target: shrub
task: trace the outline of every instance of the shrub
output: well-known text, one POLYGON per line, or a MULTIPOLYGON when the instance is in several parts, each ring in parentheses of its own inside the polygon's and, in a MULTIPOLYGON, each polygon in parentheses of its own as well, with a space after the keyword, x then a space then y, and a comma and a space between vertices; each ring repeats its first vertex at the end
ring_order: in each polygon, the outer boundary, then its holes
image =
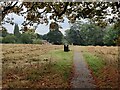
POLYGON ((29 34, 25 33, 24 32, 21 36, 21 38, 20 38, 22 43, 28 44, 32 44, 33 41, 32 40, 29 34))
POLYGON ((17 38, 13 35, 7 35, 7 36, 3 38, 2 42, 5 43, 16 43, 17 38))
POLYGON ((33 44, 42 44, 42 41, 39 39, 34 39, 33 42, 33 44))
POLYGON ((4 38, 0 37, 0 43, 2 43, 2 39, 4 38))

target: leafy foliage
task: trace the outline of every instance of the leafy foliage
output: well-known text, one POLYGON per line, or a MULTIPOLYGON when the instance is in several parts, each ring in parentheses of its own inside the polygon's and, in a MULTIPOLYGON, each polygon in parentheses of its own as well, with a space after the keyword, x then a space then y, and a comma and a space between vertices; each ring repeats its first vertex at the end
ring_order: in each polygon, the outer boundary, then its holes
POLYGON ((113 26, 111 26, 106 28, 106 32, 104 33, 106 33, 104 37, 104 44, 109 45, 116 45, 117 44, 118 34, 118 30, 116 28, 115 30, 113 26))
POLYGON ((33 42, 29 34, 25 33, 22 34, 20 40, 21 38, 22 43, 27 44, 31 44, 33 42))
POLYGON ((104 35, 104 33, 102 29, 94 24, 95 23, 83 23, 83 24, 80 22, 76 22, 76 23, 72 25, 74 26, 71 26, 70 30, 67 30, 66 33, 66 38, 69 42, 74 44, 77 45, 103 45, 103 39, 102 39, 104 35))
MULTIPOLYGON (((13 12, 17 14, 25 17, 25 21, 23 23, 24 27, 25 26, 29 24, 30 25, 34 25, 32 24, 36 23, 40 24, 39 23, 43 24, 44 23, 48 24, 49 21, 47 20, 49 19, 60 22, 64 22, 64 20, 63 16, 65 16, 69 19, 71 23, 73 23, 78 19, 85 18, 89 18, 98 23, 98 25, 103 26, 108 24, 105 23, 110 23, 118 21, 120 18, 119 19, 120 10, 119 12, 120 6, 119 0, 118 2, 56 2, 58 3, 50 2, 16 2, 1 2, 0 4, 2 9, 2 20, 4 20, 5 16, 8 14, 13 12), (106 15, 111 16, 112 14, 116 14, 115 16, 110 19, 107 19, 106 15), (51 15, 49 16, 46 15, 49 13, 51 13, 51 15), (110 8, 111 8, 111 12, 107 9, 110 8), (26 11, 24 11, 24 8, 26 8, 26 11), (108 21, 104 21, 105 18, 108 21)), ((12 24, 12 22, 13 18, 7 18, 7 22, 12 24)))
POLYGON ((3 38, 2 42, 5 43, 16 43, 17 38, 13 35, 10 34, 8 35, 7 36, 3 38))
POLYGON ((54 30, 56 31, 51 31, 48 33, 47 34, 47 41, 54 44, 62 44, 63 34, 58 30, 54 30))
POLYGON ((22 35, 19 31, 19 28, 17 24, 15 24, 14 31, 14 35, 7 32, 7 29, 3 28, 2 30, 1 37, 0 41, 1 39, 0 43, 2 43, 3 40, 3 43, 19 43, 30 44, 34 43, 35 44, 42 44, 41 37, 42 39, 42 36, 38 34, 36 34, 34 29, 28 29, 27 27, 27 31, 23 32, 22 35))
POLYGON ((3 37, 0 37, 0 43, 2 43, 3 37))
POLYGON ((0 32, 0 36, 3 37, 7 36, 8 34, 7 29, 4 27, 2 27, 2 31, 0 32))
POLYGON ((34 39, 33 42, 33 44, 42 44, 42 41, 39 39, 34 39))
POLYGON ((68 41, 70 44, 80 45, 80 38, 79 31, 77 30, 73 30, 71 29, 66 31, 66 36, 65 37, 68 41))
POLYGON ((114 24, 114 28, 117 32, 118 36, 117 37, 117 45, 119 45, 120 47, 120 21, 119 21, 114 24))

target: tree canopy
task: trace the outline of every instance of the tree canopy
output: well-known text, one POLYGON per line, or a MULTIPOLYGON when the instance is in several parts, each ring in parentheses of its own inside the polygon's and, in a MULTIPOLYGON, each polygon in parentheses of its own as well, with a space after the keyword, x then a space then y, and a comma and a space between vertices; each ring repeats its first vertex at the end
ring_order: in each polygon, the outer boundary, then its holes
MULTIPOLYGON (((89 22, 93 22, 95 23, 91 25, 87 24, 79 25, 84 29, 82 30, 74 30, 75 28, 72 29, 72 26, 68 34, 72 37, 71 41, 73 39, 75 44, 79 44, 83 42, 84 42, 84 40, 79 38, 82 38, 83 33, 84 34, 88 34, 86 38, 83 38, 87 41, 85 45, 87 45, 91 44, 92 40, 96 42, 93 44, 92 42, 92 46, 93 45, 99 44, 99 41, 101 42, 102 39, 100 40, 95 41, 94 38, 100 35, 101 38, 103 36, 99 34, 100 32, 102 35, 102 29, 109 25, 110 23, 114 23, 114 27, 110 30, 106 30, 106 32, 104 33, 108 34, 112 33, 109 37, 107 36, 105 36, 105 40, 109 39, 109 42, 104 41, 107 43, 111 42, 112 36, 114 32, 113 30, 117 30, 118 31, 114 34, 118 33, 118 37, 120 37, 120 1, 112 2, 84 2, 86 1, 78 2, 19 2, 13 1, 15 2, 9 1, 6 2, 0 2, 0 10, 2 14, 0 14, 1 15, 2 15, 1 21, 3 24, 6 23, 14 24, 14 17, 7 17, 8 14, 13 13, 18 14, 16 15, 22 16, 24 17, 24 21, 22 24, 24 27, 22 32, 27 32, 28 32, 27 25, 33 26, 37 24, 37 25, 42 24, 48 24, 51 19, 52 21, 49 28, 52 32, 48 32, 50 33, 49 37, 50 36, 52 35, 56 37, 56 32, 58 33, 58 31, 57 31, 60 27, 58 24, 58 22, 62 22, 66 21, 63 19, 67 18, 69 22, 70 23, 75 24, 77 20, 86 19, 91 21, 89 22), (90 37, 89 37, 89 33, 90 35, 93 27, 93 29, 94 33, 98 33, 98 34, 97 36, 93 35, 94 36, 93 39, 90 37), (88 37, 89 38, 91 38, 90 41, 88 41, 88 37), (77 31, 77 34, 81 34, 80 35, 76 35, 76 33, 77 31), (51 34, 54 32, 55 33, 55 34, 51 34), (98 26, 94 26, 94 24, 96 25, 98 26), (98 28, 100 25, 100 29, 98 28), (82 41, 78 43, 80 40, 82 41), (76 39, 74 40, 75 37, 76 39), (79 40, 77 41, 75 41, 76 40, 79 40), (84 28, 85 26, 86 28, 84 28), (86 29, 87 27, 88 29, 86 29), (90 27, 91 29, 89 29, 90 27), (71 31, 72 30, 74 31, 71 31)), ((34 34, 29 32, 28 34, 29 34, 34 38, 30 38, 33 39, 37 37, 38 36, 34 34)), ((25 37, 27 36, 26 33, 22 35, 26 36, 25 37)), ((47 37, 46 35, 42 38, 46 38, 47 37)), ((62 39, 62 34, 60 34, 60 35, 62 39)), ((72 25, 76 27, 78 26, 72 25)), ((115 43, 116 45, 116 41, 114 41, 115 43)), ((29 31, 31 31, 30 29, 29 31)), ((116 40, 116 37, 115 38, 116 40)))
POLYGON ((97 23, 101 26, 107 25, 107 23, 110 23, 115 22, 120 20, 120 2, 86 2, 82 1, 84 2, 13 2, 9 1, 7 2, 0 2, 0 8, 2 11, 2 21, 14 24, 12 22, 12 21, 14 18, 9 19, 11 18, 4 19, 6 15, 8 15, 10 13, 16 13, 17 15, 24 16, 25 20, 22 25, 26 26, 27 25, 33 25, 34 23, 41 24, 45 23, 48 24, 49 20, 52 19, 57 22, 64 22, 64 18, 62 17, 65 17, 69 19, 71 23, 73 23, 77 20, 81 19, 82 18, 87 18, 91 19, 97 23), (113 17, 108 19, 107 20, 107 16, 110 16, 113 15, 113 17), (47 14, 50 13, 50 15, 47 14))
POLYGON ((108 26, 105 28, 104 29, 98 26, 92 22, 86 23, 77 22, 75 23, 71 26, 70 30, 66 30, 65 37, 67 41, 71 44, 78 45, 86 45, 84 46, 89 45, 101 45, 99 46, 106 45, 110 45, 108 46, 113 45, 117 45, 118 43, 118 31, 120 30, 116 29, 115 30, 115 25, 108 26))

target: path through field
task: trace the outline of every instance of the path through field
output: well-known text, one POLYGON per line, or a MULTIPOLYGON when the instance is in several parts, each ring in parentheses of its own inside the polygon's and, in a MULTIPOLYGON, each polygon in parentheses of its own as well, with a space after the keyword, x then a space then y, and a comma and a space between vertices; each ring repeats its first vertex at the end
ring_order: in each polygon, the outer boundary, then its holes
POLYGON ((94 88, 97 86, 93 83, 95 83, 93 78, 90 72, 84 59, 83 58, 82 53, 81 55, 80 51, 76 50, 74 50, 74 56, 73 60, 74 66, 74 74, 71 82, 72 86, 72 88, 94 88))

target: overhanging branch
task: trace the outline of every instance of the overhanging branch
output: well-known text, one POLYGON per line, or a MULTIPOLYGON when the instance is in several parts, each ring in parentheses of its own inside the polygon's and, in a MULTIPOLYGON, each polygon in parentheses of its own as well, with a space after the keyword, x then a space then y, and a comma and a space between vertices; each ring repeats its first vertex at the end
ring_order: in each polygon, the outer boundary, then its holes
POLYGON ((3 11, 1 12, 5 12, 15 7, 15 4, 16 6, 18 2, 16 2, 13 6, 9 6, 5 7, 3 11))

